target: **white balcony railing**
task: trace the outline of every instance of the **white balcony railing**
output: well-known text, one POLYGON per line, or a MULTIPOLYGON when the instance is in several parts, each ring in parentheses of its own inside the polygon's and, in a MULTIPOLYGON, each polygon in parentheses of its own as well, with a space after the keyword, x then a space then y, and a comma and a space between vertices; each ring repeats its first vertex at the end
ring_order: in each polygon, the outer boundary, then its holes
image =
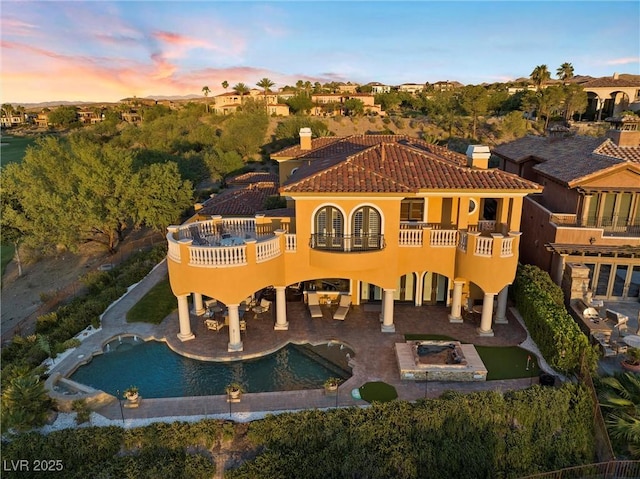
POLYGON ((172 239, 172 235, 170 232, 167 238, 168 240, 168 257, 176 262, 180 262, 181 258, 180 251, 180 247, 179 243, 172 239))
POLYGON ((261 242, 256 244, 256 262, 259 263, 267 261, 281 254, 280 245, 280 237, 275 237, 270 240, 261 242))
POLYGON ((239 246, 213 247, 189 246, 189 264, 192 266, 218 267, 230 267, 247 265, 246 245, 237 245, 239 246))
POLYGON ((409 247, 417 247, 422 246, 423 242, 423 229, 399 229, 399 245, 409 247))
POLYGON ((294 234, 285 233, 285 251, 288 252, 296 252, 297 250, 297 236, 294 234))
POLYGON ((512 237, 505 237, 502 241, 501 249, 500 254, 501 257, 509 257, 513 256, 513 244, 514 238, 512 237))
POLYGON ((474 254, 478 256, 492 256, 493 242, 493 238, 489 237, 484 237, 478 236, 476 238, 476 242, 474 254))
POLYGON ((458 237, 458 230, 430 230, 430 245, 434 247, 454 247, 457 245, 458 237))

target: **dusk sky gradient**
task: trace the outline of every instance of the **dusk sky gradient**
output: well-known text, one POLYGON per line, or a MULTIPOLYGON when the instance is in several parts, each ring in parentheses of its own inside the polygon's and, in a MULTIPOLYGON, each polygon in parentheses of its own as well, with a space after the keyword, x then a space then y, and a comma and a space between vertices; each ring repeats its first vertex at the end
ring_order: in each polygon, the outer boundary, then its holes
POLYGON ((376 81, 392 85, 453 80, 466 84, 502 82, 528 76, 536 65, 546 64, 553 76, 562 62, 572 62, 576 75, 611 76, 614 72, 640 74, 640 2, 634 1, 439 2, 431 1, 396 2, 384 1, 334 2, 290 1, 262 2, 163 1, 111 2, 104 1, 40 2, 2 0, 0 7, 1 67, 0 102, 22 104, 49 101, 95 101, 114 102, 126 97, 201 95, 206 84, 213 95, 224 92, 221 82, 248 84, 252 88, 263 76, 271 79, 278 88, 301 79, 313 82, 346 81, 361 83, 376 81))

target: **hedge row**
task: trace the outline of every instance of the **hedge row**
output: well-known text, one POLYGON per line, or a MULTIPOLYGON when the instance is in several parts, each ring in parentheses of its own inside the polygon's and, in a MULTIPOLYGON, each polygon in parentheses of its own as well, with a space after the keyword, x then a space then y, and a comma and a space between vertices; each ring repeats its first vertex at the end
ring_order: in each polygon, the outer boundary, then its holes
POLYGON ((592 419, 593 404, 589 393, 578 385, 568 384, 560 388, 534 386, 526 390, 507 393, 485 392, 470 394, 448 393, 438 399, 421 400, 416 403, 398 401, 375 403, 369 408, 342 409, 327 411, 311 410, 300 413, 272 416, 250 424, 249 436, 264 452, 225 476, 231 479, 252 479, 282 477, 300 477, 316 479, 355 477, 372 479, 401 478, 512 478, 592 462, 594 455, 592 419))
POLYGON ((215 420, 205 420, 195 423, 176 422, 169 424, 162 423, 126 430, 117 426, 80 428, 57 431, 44 435, 34 432, 17 436, 2 443, 2 455, 6 465, 12 461, 25 460, 31 465, 43 460, 58 460, 62 470, 45 472, 27 471, 12 472, 5 469, 2 477, 39 478, 44 477, 77 479, 96 478, 143 478, 156 479, 161 477, 193 479, 210 478, 215 474, 215 464, 210 450, 223 439, 224 422, 215 420))
POLYGON ((566 310, 562 290, 553 282, 548 274, 537 267, 532 265, 519 265, 513 287, 515 303, 533 339, 541 351, 545 359, 554 369, 567 373, 578 371, 582 360, 594 371, 597 363, 597 354, 575 321, 566 310))

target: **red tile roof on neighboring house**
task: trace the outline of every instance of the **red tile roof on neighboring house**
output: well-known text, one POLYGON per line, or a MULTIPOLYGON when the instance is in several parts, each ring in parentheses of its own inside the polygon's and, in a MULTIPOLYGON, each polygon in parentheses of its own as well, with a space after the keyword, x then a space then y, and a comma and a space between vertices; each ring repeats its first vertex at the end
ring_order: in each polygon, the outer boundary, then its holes
POLYGON ((616 165, 627 162, 640 163, 640 147, 620 147, 608 138, 600 138, 575 135, 556 138, 529 136, 495 147, 492 153, 518 164, 530 159, 539 163, 533 169, 543 175, 566 184, 579 182, 583 178, 587 177, 616 165))
POLYGON ((603 77, 584 82, 579 84, 584 88, 612 87, 619 87, 623 88, 628 87, 640 87, 640 82, 631 80, 617 78, 617 79, 610 77, 603 77))
POLYGON ((466 156, 426 142, 399 135, 359 135, 338 141, 299 156, 309 158, 308 162, 302 164, 291 177, 287 184, 280 188, 281 193, 305 192, 328 193, 405 193, 432 190, 488 189, 493 190, 542 190, 539 185, 514 175, 495 169, 479 169, 466 167, 466 156))
POLYGON ((258 172, 252 171, 239 175, 227 180, 226 183, 229 185, 246 185, 261 182, 265 182, 278 183, 278 177, 276 174, 268 172, 258 172))
POLYGON ((196 212, 200 215, 207 216, 213 215, 232 216, 252 216, 263 210, 266 199, 271 196, 277 195, 278 192, 277 183, 273 182, 260 182, 251 184, 245 187, 224 190, 220 193, 205 202, 202 209, 196 212))

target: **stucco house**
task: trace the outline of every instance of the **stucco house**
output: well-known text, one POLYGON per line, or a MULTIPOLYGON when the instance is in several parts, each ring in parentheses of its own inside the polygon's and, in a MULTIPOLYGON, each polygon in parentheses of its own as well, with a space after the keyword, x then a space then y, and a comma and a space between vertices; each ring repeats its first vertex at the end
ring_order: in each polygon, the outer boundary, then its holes
POLYGON ((543 185, 544 192, 525 198, 523 209, 522 240, 520 244, 520 255, 523 262, 537 265, 550 273, 555 282, 561 284, 568 263, 581 263, 589 269, 588 287, 595 299, 610 300, 638 299, 640 284, 640 118, 636 116, 609 118, 611 127, 606 136, 598 138, 577 135, 563 127, 553 129, 545 136, 529 136, 494 147, 493 154, 500 160, 502 169, 543 185))
MULTIPOLYGON (((522 203, 525 196, 542 191, 540 186, 514 174, 488 168, 489 151, 487 147, 471 146, 466 156, 408 136, 382 135, 312 138, 310 128, 300 130, 300 143, 271 155, 279 165, 278 194, 286 199, 286 209, 247 211, 216 210, 216 202, 226 199, 215 197, 185 224, 168 227, 168 268, 171 287, 178 300, 180 340, 193 339, 188 299, 192 298, 194 315, 203 315, 207 297, 224 303, 228 311, 228 352, 243 351, 239 319, 248 299, 267 286, 275 290, 275 331, 286 331, 296 318, 287 316, 286 289, 294 284, 306 299, 310 290, 328 295, 349 295, 354 306, 375 302, 381 305, 381 333, 395 331, 394 303, 406 302, 425 307, 425 318, 428 322, 428 305, 449 305, 451 322, 462 322, 462 305, 476 302, 481 311, 478 335, 493 335, 492 324, 506 321, 507 288, 516 275, 522 203)), ((260 186, 248 184, 236 192, 248 199, 260 186)))

